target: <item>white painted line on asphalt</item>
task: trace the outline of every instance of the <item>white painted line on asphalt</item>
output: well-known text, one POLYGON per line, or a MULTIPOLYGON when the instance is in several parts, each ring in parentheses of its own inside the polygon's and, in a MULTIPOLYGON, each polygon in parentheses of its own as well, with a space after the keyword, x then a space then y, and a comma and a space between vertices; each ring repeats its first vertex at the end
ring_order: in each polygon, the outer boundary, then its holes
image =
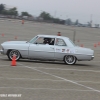
MULTIPOLYGON (((0 77, 0 79, 15 80, 23 80, 36 81, 53 81, 57 82, 55 81, 60 82, 66 82, 63 80, 59 80, 47 79, 37 79, 25 78, 12 78, 4 77, 0 77)), ((73 81, 81 83, 96 83, 94 84, 99 83, 100 83, 100 82, 90 81, 77 81, 73 80, 73 81)))
POLYGON ((17 66, 19 65, 13 66, 11 66, 10 64, 8 65, 0 65, 0 67, 6 67, 4 66, 12 67, 18 68, 19 67, 23 67, 21 66, 17 66))
MULTIPOLYGON (((4 79, 13 80, 23 80, 36 81, 53 81, 64 82, 64 80, 59 80, 47 79, 37 79, 25 78, 12 78, 4 77, 0 77, 0 79, 4 79)), ((73 81, 81 83, 96 83, 94 84, 99 83, 100 83, 100 82, 90 81, 77 81, 73 80, 73 81)))
POLYGON ((4 79, 13 80, 26 80, 39 81, 65 81, 63 80, 59 80, 47 79, 37 79, 25 78, 12 78, 4 77, 0 77, 0 79, 4 79))
POLYGON ((4 21, 5 20, 0 20, 0 21, 4 21))
MULTIPOLYGON (((91 63, 94 62, 100 62, 100 61, 91 61, 91 63)), ((88 63, 90 63, 89 61, 88 63)))
POLYGON ((1 60, 3 58, 8 58, 3 56, 2 58, 0 55, 1 60))
POLYGON ((0 67, 6 66, 10 66, 8 65, 0 65, 0 67))
POLYGON ((52 76, 56 78, 61 79, 67 82, 69 82, 82 87, 92 90, 96 92, 99 92, 100 94, 100 90, 97 90, 93 88, 89 87, 79 83, 72 80, 65 79, 65 78, 54 75, 43 71, 39 70, 38 69, 27 66, 24 65, 20 63, 19 64, 24 66, 26 68, 32 69, 36 71, 40 72, 44 74, 52 76))
POLYGON ((89 83, 100 84, 100 82, 90 81, 77 81, 75 82, 84 83, 89 83))
MULTIPOLYGON (((100 71, 94 70, 86 70, 74 69, 67 69, 55 68, 45 68, 43 69, 47 69, 60 70, 72 70, 77 71, 90 72, 100 72, 100 71)), ((38 68, 38 67, 37 66, 37 68, 38 68)))
POLYGON ((32 90, 52 90, 59 91, 57 90, 62 91, 76 91, 79 92, 77 91, 82 92, 94 92, 94 90, 87 90, 75 89, 56 89, 52 88, 54 89, 50 88, 30 88, 18 87, 0 87, 0 89, 24 89, 29 90, 27 89, 32 90))
MULTIPOLYGON (((63 70, 67 71, 65 70, 71 71, 75 71, 88 72, 95 72, 100 73, 100 71, 96 70, 87 70, 75 69, 70 69, 58 68, 52 68, 40 67, 31 67, 34 68, 44 69, 57 70, 63 70)), ((24 67, 23 64, 22 67, 24 67)))

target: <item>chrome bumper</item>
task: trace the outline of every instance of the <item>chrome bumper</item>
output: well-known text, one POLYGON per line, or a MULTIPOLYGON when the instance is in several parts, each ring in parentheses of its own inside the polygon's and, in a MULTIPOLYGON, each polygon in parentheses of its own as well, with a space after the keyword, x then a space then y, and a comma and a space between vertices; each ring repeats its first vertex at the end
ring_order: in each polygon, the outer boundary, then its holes
POLYGON ((2 50, 0 50, 0 53, 3 54, 4 54, 4 51, 2 50))

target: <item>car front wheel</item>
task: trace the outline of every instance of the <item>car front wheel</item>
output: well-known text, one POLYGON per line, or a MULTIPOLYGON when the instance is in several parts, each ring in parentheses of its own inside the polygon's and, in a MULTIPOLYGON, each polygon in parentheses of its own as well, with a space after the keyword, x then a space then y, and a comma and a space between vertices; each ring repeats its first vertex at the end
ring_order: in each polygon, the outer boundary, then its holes
POLYGON ((12 60, 14 55, 15 57, 16 55, 16 59, 15 59, 17 62, 20 58, 20 54, 18 50, 12 50, 8 52, 8 56, 9 60, 12 60))
POLYGON ((69 65, 72 65, 76 63, 76 57, 71 55, 66 55, 64 58, 64 62, 69 65))

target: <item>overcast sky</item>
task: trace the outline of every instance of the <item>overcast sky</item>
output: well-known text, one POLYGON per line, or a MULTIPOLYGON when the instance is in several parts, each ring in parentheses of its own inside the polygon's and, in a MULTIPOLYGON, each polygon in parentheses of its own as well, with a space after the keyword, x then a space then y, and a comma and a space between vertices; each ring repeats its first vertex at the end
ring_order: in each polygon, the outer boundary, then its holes
POLYGON ((90 21, 90 17, 92 13, 92 18, 94 23, 99 23, 100 25, 100 0, 0 0, 0 4, 1 3, 14 7, 13 6, 17 7, 19 12, 23 11, 27 11, 31 14, 36 16, 40 14, 41 11, 46 11, 48 12, 53 16, 65 19, 67 18, 71 18, 73 22, 74 21, 77 19, 79 19, 80 22, 85 23, 88 21, 90 21))

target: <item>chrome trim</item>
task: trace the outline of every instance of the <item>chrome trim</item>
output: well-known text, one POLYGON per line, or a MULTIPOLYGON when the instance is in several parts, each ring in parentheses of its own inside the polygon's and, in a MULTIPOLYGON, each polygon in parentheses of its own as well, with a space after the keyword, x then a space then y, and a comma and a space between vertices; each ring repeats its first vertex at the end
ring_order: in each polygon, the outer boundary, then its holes
POLYGON ((2 54, 4 54, 4 50, 1 49, 0 52, 2 54))
POLYGON ((75 53, 75 55, 83 55, 92 56, 92 54, 87 54, 79 53, 75 53))
POLYGON ((92 56, 91 59, 92 61, 94 58, 94 56, 92 56))
POLYGON ((3 51, 1 50, 0 50, 1 53, 3 51))

